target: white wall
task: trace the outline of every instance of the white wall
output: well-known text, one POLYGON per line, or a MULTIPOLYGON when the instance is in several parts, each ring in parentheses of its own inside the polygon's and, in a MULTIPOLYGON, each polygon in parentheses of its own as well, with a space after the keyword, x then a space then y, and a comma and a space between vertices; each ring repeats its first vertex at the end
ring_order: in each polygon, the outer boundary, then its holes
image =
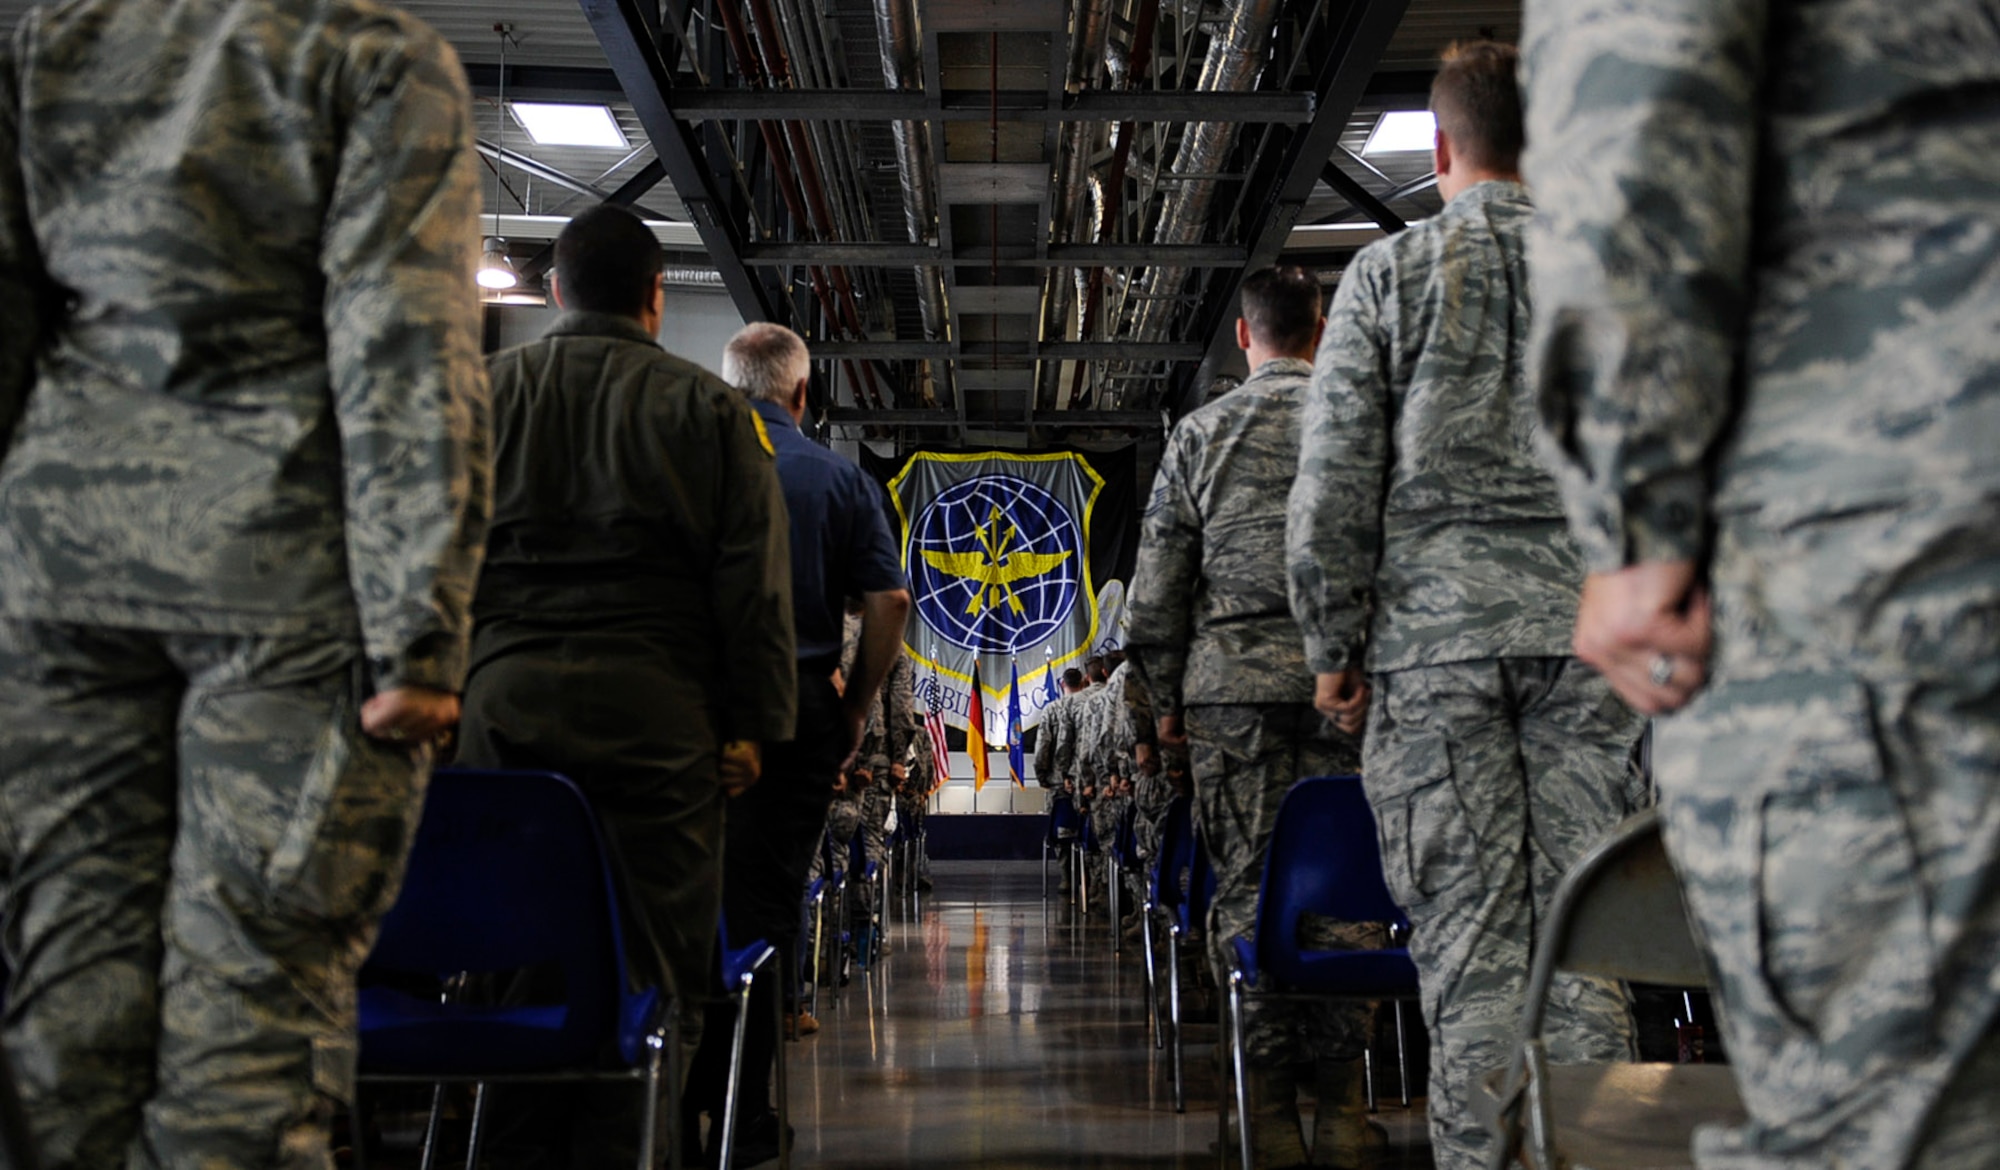
MULTIPOLYGON (((730 338, 745 324, 726 292, 671 288, 667 290, 663 323, 657 339, 667 351, 712 371, 719 370, 723 349, 730 338)), ((538 340, 559 313, 554 306, 496 305, 488 310, 498 314, 500 349, 538 340)))

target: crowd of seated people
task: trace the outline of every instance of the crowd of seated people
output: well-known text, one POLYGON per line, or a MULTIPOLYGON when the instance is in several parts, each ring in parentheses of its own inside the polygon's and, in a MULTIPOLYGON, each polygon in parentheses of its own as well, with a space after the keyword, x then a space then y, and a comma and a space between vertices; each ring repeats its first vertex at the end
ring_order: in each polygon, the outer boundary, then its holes
MULTIPOLYGON (((1129 816, 1144 857, 1182 795, 1216 873, 1208 959, 1249 930, 1279 799, 1301 775, 1360 772, 1418 975, 1434 1055, 1427 1116, 1437 1165, 1472 1170, 1495 1156, 1471 1097, 1514 1033, 1536 932, 1561 873, 1623 816, 1658 801, 1750 1120, 1695 1135, 1702 1167, 1973 1167, 1993 1164, 2000 948, 2000 393, 2000 24, 1981 0, 1922 10, 1843 0, 1827 12, 1676 10, 1612 0, 1528 0, 1527 54, 1486 40, 1452 48, 1433 82, 1439 214, 1360 251, 1325 309, 1314 273, 1280 267, 1245 276, 1237 334, 1251 377, 1171 430, 1144 520, 1124 661, 1092 660, 1049 717, 1044 771, 1106 837, 1129 816), (1660 716, 1652 785, 1631 761, 1647 716, 1660 716)), ((357 975, 398 889, 433 765, 560 771, 578 784, 629 867, 629 909, 657 940, 691 1042, 679 1125, 686 1165, 714 1160, 734 1010, 715 996, 719 937, 766 939, 797 973, 801 896, 831 835, 880 863, 890 814, 916 816, 929 787, 900 650, 911 602, 877 483, 803 432, 812 363, 804 339, 773 323, 743 328, 712 373, 660 348, 662 249, 630 210, 599 206, 571 220, 555 245, 555 324, 532 344, 482 355, 476 146, 464 70, 437 34, 391 9, 344 0, 86 1, 37 9, 0 54, 0 890, 7 980, 1 1039, 43 1167, 327 1167, 335 1109, 354 1098, 357 975)), ((1356 1091, 1369 1010, 1271 1008, 1249 1018, 1249 1133, 1259 1166, 1367 1166, 1381 1156, 1356 1091)), ((628 1101, 583 1088, 510 1106, 509 1158, 529 1166, 631 1161, 628 1101)), ((1619 1059, 1634 1050, 1627 988, 1566 976, 1544 1028, 1552 1061, 1619 1059)), ((788 978, 757 983, 735 1108, 741 1165, 779 1148, 770 1087, 788 978)), ((1382 946, 1385 923, 1314 922, 1325 946, 1382 946)))

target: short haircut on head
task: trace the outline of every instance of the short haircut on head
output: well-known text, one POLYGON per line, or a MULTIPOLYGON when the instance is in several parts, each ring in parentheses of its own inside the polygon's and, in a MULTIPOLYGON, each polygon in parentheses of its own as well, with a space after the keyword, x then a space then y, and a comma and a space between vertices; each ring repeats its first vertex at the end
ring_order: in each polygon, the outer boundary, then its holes
POLYGON ((630 209, 603 203, 576 216, 562 229, 555 244, 555 269, 565 307, 576 310, 636 317, 646 311, 664 266, 664 252, 653 233, 630 209))
POLYGON ((1109 672, 1104 658, 1100 656, 1092 656, 1085 662, 1085 673, 1090 681, 1099 682, 1106 680, 1109 672))
POLYGON ((1449 138, 1453 151, 1480 169, 1516 172, 1524 141, 1523 119, 1518 77, 1518 50, 1513 46, 1488 39, 1454 43, 1445 50, 1431 90, 1430 106, 1440 130, 1449 138))
POLYGON ((1073 691, 1082 689, 1086 684, 1084 673, 1078 668, 1072 667, 1065 670, 1060 678, 1063 686, 1073 691))
POLYGON ((1262 268, 1246 276, 1241 289, 1241 314, 1254 340, 1262 345, 1287 354, 1299 353, 1313 344, 1315 331, 1322 317, 1322 295, 1316 275, 1302 266, 1262 268))
POLYGON ((753 399, 783 404, 788 402, 799 377, 809 369, 810 358, 806 343, 798 334, 783 326, 767 322, 757 322, 746 326, 727 343, 723 356, 721 373, 724 380, 753 399))

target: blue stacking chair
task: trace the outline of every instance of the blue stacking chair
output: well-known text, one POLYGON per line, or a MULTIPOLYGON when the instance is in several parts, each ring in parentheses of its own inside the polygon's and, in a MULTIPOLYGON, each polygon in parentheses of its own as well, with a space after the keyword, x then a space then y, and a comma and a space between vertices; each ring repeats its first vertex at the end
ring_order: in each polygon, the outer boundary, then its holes
POLYGON ((827 877, 818 877, 809 881, 801 908, 801 937, 811 938, 811 947, 801 947, 799 978, 808 998, 808 1011, 817 1016, 819 1004, 819 974, 821 966, 825 903, 831 886, 827 877))
MULTIPOLYGON (((436 1085, 421 1164, 428 1170, 434 1162, 444 1083, 477 1085, 467 1166, 476 1166, 483 1134, 488 1084, 611 1081, 635 1083, 645 1092, 638 1167, 651 1170, 662 1094, 678 1099, 678 1021, 662 956, 649 935, 635 953, 628 950, 614 859, 586 798, 569 780, 550 773, 438 771, 433 777, 400 898, 385 919, 359 994, 361 1081, 436 1085), (450 996, 416 995, 371 981, 391 973, 463 984, 465 976, 544 966, 560 967, 567 998, 561 1003, 508 1006, 455 1002, 450 996)), ((365 1116, 357 1110, 356 1129, 365 1130, 365 1116)), ((645 930, 643 914, 628 918, 645 930)), ((669 1141, 677 1164, 680 1143, 669 1141)))
POLYGON ((1181 982, 1181 951, 1204 924, 1217 884, 1205 850, 1193 825, 1190 801, 1182 797, 1171 806, 1162 837, 1161 867, 1155 871, 1153 899, 1167 917, 1168 981, 1166 1042, 1169 1049, 1175 1112, 1185 1112, 1185 1071, 1181 982), (1186 892, 1181 891, 1185 874, 1186 892))
POLYGON ((839 1001, 841 986, 846 979, 847 947, 851 937, 846 930, 846 891, 850 875, 845 863, 848 853, 835 847, 830 833, 823 832, 820 845, 823 878, 814 884, 819 888, 814 923, 812 1004, 816 1016, 821 965, 827 953, 826 946, 831 943, 833 968, 831 984, 836 1005, 839 1001), (826 903, 833 903, 832 933, 829 937, 826 903))
MULTIPOLYGON (((881 916, 880 888, 883 876, 879 863, 866 859, 865 831, 859 826, 849 841, 847 874, 862 885, 861 903, 865 920, 857 928, 850 920, 846 935, 855 939, 856 963, 865 970, 871 967, 879 955, 881 916)), ((843 912, 850 912, 843 903, 843 912)))
MULTIPOLYGON (((1397 1003, 1399 1062, 1403 1060, 1401 1002, 1418 997, 1418 974, 1406 947, 1371 950, 1310 950, 1301 943, 1298 926, 1306 914, 1349 922, 1389 922, 1395 935, 1406 926, 1406 917, 1391 897, 1384 880, 1375 820, 1358 775, 1302 779, 1288 792, 1280 808, 1260 888, 1254 939, 1231 939, 1227 1033, 1230 1058, 1225 1072, 1232 1077, 1243 1166, 1252 1166, 1243 1012, 1246 998, 1390 1001, 1397 1003)), ((1226 1147, 1228 1094, 1218 1094, 1218 1110, 1226 1147)))
MULTIPOLYGON (((779 977, 778 951, 763 939, 752 940, 742 947, 733 947, 726 916, 719 926, 723 993, 736 1001, 723 1115, 711 1123, 720 1127, 714 1165, 731 1168, 735 1150, 735 1128, 743 1074, 742 1066, 751 996, 758 977, 779 977)), ((782 1037, 783 989, 773 1000, 774 1027, 780 1038, 776 1055, 776 1103, 779 1122, 779 1162, 781 1170, 789 1170, 791 1157, 787 1062, 782 1037)))
POLYGON ((1137 848, 1136 808, 1129 805, 1120 819, 1113 839, 1107 846, 1108 906, 1112 927, 1112 951, 1115 956, 1122 952, 1122 932, 1120 925, 1123 916, 1124 880, 1127 874, 1137 872, 1139 863, 1137 848))
POLYGON ((1051 856, 1063 863, 1063 854, 1080 835, 1079 817, 1073 802, 1066 794, 1058 792, 1050 799, 1049 818, 1042 849, 1042 893, 1045 901, 1048 895, 1048 867, 1051 856))

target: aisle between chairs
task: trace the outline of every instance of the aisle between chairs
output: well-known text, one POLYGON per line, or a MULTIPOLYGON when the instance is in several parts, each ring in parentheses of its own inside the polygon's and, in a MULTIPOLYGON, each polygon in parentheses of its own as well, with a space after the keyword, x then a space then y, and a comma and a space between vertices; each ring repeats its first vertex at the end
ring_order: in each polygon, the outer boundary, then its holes
MULTIPOLYGON (((865 974, 857 973, 836 1007, 824 996, 821 1032, 791 1047, 792 1105, 798 1136, 793 1165, 801 1170, 1094 1167, 1192 1169, 1216 1166, 1212 1014, 1189 1026, 1188 1113, 1175 1114, 1167 1062, 1151 1043, 1138 947, 1112 955, 1105 914, 1080 921, 1062 899, 1043 900, 1037 863, 936 863, 936 888, 916 923, 892 913, 889 953, 865 974)), ((1384 1170, 1416 1170, 1430 1165, 1421 1109, 1404 1111, 1390 1100, 1380 1115, 1396 1151, 1384 1170)))

